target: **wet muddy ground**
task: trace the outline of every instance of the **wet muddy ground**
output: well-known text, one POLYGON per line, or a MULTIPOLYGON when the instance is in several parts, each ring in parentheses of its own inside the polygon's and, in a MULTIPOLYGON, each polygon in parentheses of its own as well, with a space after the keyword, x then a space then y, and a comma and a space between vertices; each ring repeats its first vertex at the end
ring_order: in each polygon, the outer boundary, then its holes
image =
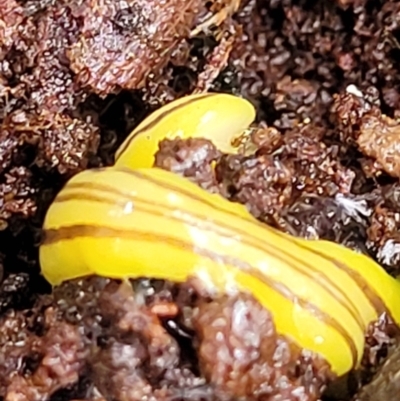
MULTIPOLYGON (((155 165, 184 175, 206 189, 246 205, 255 217, 292 235, 333 240, 372 257, 396 276, 400 258, 400 120, 400 2, 379 0, 245 0, 231 18, 234 2, 171 1, 73 0, 0 0, 0 272, 0 397, 6 401, 73 400, 294 400, 309 401, 319 399, 327 373, 325 364, 310 360, 276 333, 268 311, 262 310, 256 301, 246 295, 216 300, 199 299, 190 283, 181 287, 169 282, 139 280, 128 284, 96 278, 65 283, 53 292, 40 274, 37 255, 44 215, 52 199, 68 178, 86 168, 112 164, 116 149, 133 128, 153 110, 182 95, 205 90, 242 95, 256 105, 258 130, 250 134, 251 150, 244 155, 222 155, 208 140, 162 141, 155 165), (248 312, 235 332, 231 329, 235 308, 243 308, 248 312), (221 11, 218 28, 207 23, 209 16, 221 11), (211 329, 214 321, 223 322, 223 338, 211 329), (245 334, 250 331, 258 338, 257 353, 245 334), (225 344, 225 357, 214 361, 214 353, 225 344), (233 357, 239 348, 243 359, 233 357)), ((390 400, 397 394, 399 351, 394 347, 393 326, 383 317, 368 333, 367 359, 362 374, 352 375, 326 392, 324 400, 390 400), (381 370, 388 352, 393 353, 381 370), (379 375, 367 386, 376 371, 379 375)))

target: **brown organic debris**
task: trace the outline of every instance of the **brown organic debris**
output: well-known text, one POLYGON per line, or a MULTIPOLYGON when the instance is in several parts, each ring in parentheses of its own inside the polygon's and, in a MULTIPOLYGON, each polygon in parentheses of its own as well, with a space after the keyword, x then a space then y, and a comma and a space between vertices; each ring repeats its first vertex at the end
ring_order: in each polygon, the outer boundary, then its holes
POLYGON ((205 375, 219 390, 232 396, 250 400, 255 399, 267 399, 271 401, 277 401, 282 399, 299 400, 318 400, 330 376, 328 366, 315 355, 304 353, 276 333, 272 318, 269 313, 250 296, 243 295, 205 304, 201 303, 195 317, 194 325, 200 336, 199 356, 201 367, 204 371, 205 375))
MULTIPOLYGON (((242 137, 246 152, 235 155, 222 154, 204 139, 162 141, 155 165, 185 176, 207 190, 244 204, 256 217, 296 236, 330 239, 375 258, 392 274, 398 274, 400 247, 398 132, 400 85, 399 55, 400 3, 395 1, 339 0, 334 2, 279 0, 154 1, 44 0, 0 0, 0 258, 1 266, 0 301, 0 396, 7 400, 114 400, 227 401, 240 397, 265 401, 278 400, 315 399, 323 387, 322 368, 277 337, 269 314, 248 296, 212 300, 190 281, 182 286, 146 279, 128 285, 102 279, 83 280, 64 284, 45 297, 39 294, 50 291, 38 274, 37 246, 44 214, 51 200, 67 178, 88 167, 111 164, 116 147, 149 111, 192 91, 216 90, 242 95, 256 106, 259 125, 242 137), (239 304, 247 312, 234 331, 235 309, 239 304), (261 347, 258 355, 247 339, 250 331, 255 334, 261 347), (281 364, 271 361, 271 349, 283 350, 281 364), (293 372, 290 357, 302 361, 293 372), (242 352, 243 359, 233 357, 235 350, 242 352), (224 350, 226 359, 214 357, 224 350), (209 324, 221 324, 219 331, 209 324)), ((377 370, 393 344, 392 323, 383 316, 368 330, 364 369, 367 378, 377 370)), ((387 365, 359 395, 360 400, 390 400, 398 387, 396 350, 387 365)), ((346 384, 344 393, 329 393, 329 401, 349 401, 366 378, 357 378, 354 389, 346 384)))
POLYGON ((374 117, 376 116, 366 116, 361 120, 360 133, 357 142, 362 152, 366 155, 375 159, 378 164, 378 166, 388 174, 395 177, 400 177, 400 124, 396 121, 386 116, 374 117))
POLYGON ((75 18, 82 18, 83 24, 80 38, 72 44, 67 53, 71 64, 71 68, 82 86, 88 86, 98 94, 105 95, 121 88, 128 89, 136 89, 145 87, 148 78, 160 73, 161 69, 166 65, 173 50, 182 40, 188 37, 201 5, 201 0, 191 0, 183 2, 179 0, 171 0, 164 2, 156 0, 124 1, 120 0, 116 1, 108 0, 104 1, 88 0, 74 12, 75 18))

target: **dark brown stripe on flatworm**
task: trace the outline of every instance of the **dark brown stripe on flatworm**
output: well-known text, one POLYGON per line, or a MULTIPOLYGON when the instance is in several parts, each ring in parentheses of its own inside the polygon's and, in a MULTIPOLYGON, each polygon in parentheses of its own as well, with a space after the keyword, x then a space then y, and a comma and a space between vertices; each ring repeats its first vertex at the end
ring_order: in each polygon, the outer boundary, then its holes
MULTIPOLYGON (((251 215, 249 213, 249 219, 246 219, 222 208, 215 205, 215 203, 203 198, 203 197, 195 195, 189 190, 183 189, 172 184, 164 182, 162 179, 156 178, 154 176, 146 174, 143 171, 133 170, 126 168, 117 168, 114 170, 127 174, 131 175, 135 177, 140 180, 147 181, 151 182, 152 184, 164 189, 179 193, 184 195, 190 199, 195 200, 226 214, 239 218, 248 222, 254 223, 253 219, 250 219, 251 215)), ((189 183, 193 185, 197 185, 193 183, 188 180, 189 183)), ((209 196, 211 194, 206 191, 209 196)), ((225 201, 229 202, 226 198, 225 201)), ((151 171, 151 169, 147 169, 151 171)))
MULTIPOLYGON (((342 305, 351 315, 362 331, 365 331, 366 326, 359 312, 355 306, 352 299, 333 281, 327 275, 322 272, 318 273, 317 278, 312 274, 314 271, 313 265, 297 257, 292 253, 282 248, 278 248, 270 244, 266 241, 262 241, 248 232, 231 226, 226 221, 219 221, 214 224, 207 221, 206 217, 186 210, 184 211, 202 223, 201 224, 195 223, 182 216, 166 216, 166 214, 158 211, 150 207, 156 207, 169 213, 169 209, 164 204, 131 197, 123 192, 106 185, 90 183, 82 183, 80 184, 73 184, 69 187, 70 191, 75 189, 85 191, 80 193, 72 193, 62 194, 57 198, 56 202, 66 202, 72 200, 82 200, 95 202, 112 205, 116 205, 116 199, 109 198, 96 194, 89 194, 88 189, 105 193, 134 202, 136 210, 154 215, 171 220, 186 224, 190 224, 205 231, 212 232, 220 236, 227 236, 233 232, 241 235, 241 242, 248 247, 252 247, 261 252, 269 254, 277 259, 283 260, 289 266, 300 274, 312 281, 316 281, 322 288, 342 305), (330 289, 333 288, 340 294, 341 299, 330 289), (300 266, 296 266, 293 262, 297 262, 300 266), (223 232, 228 229, 229 233, 223 232), (348 303, 343 302, 344 299, 348 303)), ((125 202, 121 202, 120 206, 124 208, 125 202)))
POLYGON ((117 159, 123 155, 129 147, 133 140, 139 135, 151 129, 158 124, 167 116, 171 113, 183 107, 202 99, 212 96, 217 95, 214 93, 205 93, 204 95, 196 98, 190 98, 185 102, 175 106, 161 113, 158 117, 151 121, 139 130, 132 135, 126 142, 121 149, 117 151, 117 159))
MULTIPOLYGON (((361 291, 363 291, 368 298, 371 304, 375 309, 378 316, 384 311, 391 317, 390 311, 386 307, 383 301, 373 288, 356 272, 346 266, 342 263, 333 258, 329 258, 311 247, 307 247, 304 245, 293 239, 288 238, 287 234, 283 233, 278 230, 268 226, 270 232, 277 236, 284 237, 294 245, 304 249, 308 249, 312 253, 320 256, 341 270, 347 273, 354 281, 361 291)), ((249 223, 260 226, 266 227, 266 224, 248 219, 219 207, 211 202, 193 194, 189 190, 184 190, 169 183, 168 184, 159 179, 152 176, 136 170, 122 169, 120 171, 134 176, 140 179, 147 180, 158 186, 181 193, 190 198, 212 207, 221 212, 235 217, 249 223)))
MULTIPOLYGON (((312 246, 307 246, 307 245, 296 241, 297 246, 309 251, 314 254, 328 261, 343 271, 345 271, 353 280, 357 284, 360 289, 368 298, 376 311, 378 316, 382 315, 382 313, 386 313, 394 322, 393 316, 392 316, 390 311, 387 307, 382 299, 376 291, 368 283, 361 274, 354 270, 349 267, 341 261, 329 256, 322 252, 312 248, 312 246)), ((278 231, 278 235, 283 237, 282 233, 278 231)))
MULTIPOLYGON (((160 242, 179 249, 195 253, 218 264, 223 264, 245 272, 256 278, 261 282, 272 289, 291 302, 299 305, 325 324, 331 327, 339 333, 347 343, 350 349, 353 360, 353 368, 358 360, 358 354, 356 346, 353 339, 341 325, 338 321, 308 301, 301 298, 292 292, 283 283, 278 283, 266 276, 243 260, 215 253, 199 247, 193 247, 193 244, 164 235, 157 234, 149 232, 141 232, 133 230, 124 230, 101 226, 85 225, 76 225, 74 226, 45 230, 46 244, 51 244, 55 242, 82 237, 107 238, 113 238, 118 237, 133 241, 152 242, 160 242)), ((168 272, 166 272, 165 279, 168 279, 168 272)))

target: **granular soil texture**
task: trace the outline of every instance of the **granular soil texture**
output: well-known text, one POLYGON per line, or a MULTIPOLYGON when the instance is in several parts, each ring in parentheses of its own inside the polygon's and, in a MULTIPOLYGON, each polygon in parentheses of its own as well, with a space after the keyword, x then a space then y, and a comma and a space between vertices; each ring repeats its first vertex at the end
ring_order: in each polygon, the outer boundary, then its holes
POLYGON ((53 290, 40 275, 38 253, 43 217, 55 195, 69 177, 87 168, 112 164, 116 149, 133 128, 154 109, 182 95, 205 90, 238 94, 248 99, 257 107, 257 129, 249 135, 247 153, 236 155, 222 154, 206 139, 161 141, 155 165, 185 176, 207 190, 246 205, 255 218, 294 235, 332 240, 375 258, 390 274, 398 275, 400 256, 400 134, 400 16, 400 2, 392 0, 249 0, 237 1, 158 0, 0 0, 0 362, 0 398, 7 401, 150 400, 211 400, 310 401, 391 400, 400 385, 398 374, 399 355, 394 325, 384 315, 369 328, 362 370, 325 387, 332 377, 326 364, 276 333, 270 314, 247 294, 211 299, 199 293, 199 283, 189 282, 183 285, 146 279, 126 283, 94 277, 66 283, 53 290), (208 24, 209 15, 219 15, 218 28, 208 24))

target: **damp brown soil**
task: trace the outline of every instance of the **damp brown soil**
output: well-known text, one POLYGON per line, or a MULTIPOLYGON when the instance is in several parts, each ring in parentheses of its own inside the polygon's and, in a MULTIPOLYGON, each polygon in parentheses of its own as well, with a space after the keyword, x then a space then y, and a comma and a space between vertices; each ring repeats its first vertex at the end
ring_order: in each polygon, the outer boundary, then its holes
POLYGON ((155 164, 192 180, 205 189, 244 204, 258 220, 299 237, 331 240, 372 257, 392 275, 398 275, 400 256, 400 91, 400 3, 393 0, 243 0, 232 18, 234 1, 159 0, 0 0, 0 398, 6 401, 149 400, 209 400, 312 401, 321 398, 325 401, 390 401, 400 386, 398 367, 400 358, 394 325, 384 315, 369 328, 362 372, 353 373, 324 389, 330 374, 326 364, 277 334, 270 314, 247 294, 211 299, 199 294, 198 283, 177 284, 146 279, 125 283, 95 277, 63 284, 53 291, 41 275, 38 256, 43 218, 53 198, 69 177, 87 168, 113 164, 115 151, 132 129, 152 111, 177 97, 205 90, 238 94, 252 102, 257 109, 256 129, 249 135, 245 155, 223 155, 206 139, 161 141, 155 164), (195 29, 221 10, 218 27, 207 25, 203 32, 195 29))

